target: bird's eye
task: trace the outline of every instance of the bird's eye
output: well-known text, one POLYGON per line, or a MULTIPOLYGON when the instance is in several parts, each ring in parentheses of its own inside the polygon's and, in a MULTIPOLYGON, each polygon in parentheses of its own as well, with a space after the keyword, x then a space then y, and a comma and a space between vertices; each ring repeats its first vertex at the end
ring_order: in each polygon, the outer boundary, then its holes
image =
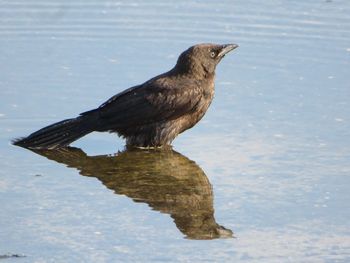
POLYGON ((213 58, 217 55, 216 54, 213 50, 210 54, 210 57, 213 58))

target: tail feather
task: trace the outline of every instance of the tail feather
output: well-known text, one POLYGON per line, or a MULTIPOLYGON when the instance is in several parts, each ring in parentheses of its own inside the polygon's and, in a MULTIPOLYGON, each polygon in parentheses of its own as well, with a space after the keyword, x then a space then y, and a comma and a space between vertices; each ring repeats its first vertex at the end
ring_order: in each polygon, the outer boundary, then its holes
POLYGON ((68 145, 74 141, 93 131, 94 130, 92 126, 95 123, 84 116, 79 116, 81 117, 71 119, 67 119, 53 124, 43 128, 31 134, 27 137, 21 138, 16 139, 11 142, 15 145, 27 148, 36 149, 50 149, 63 147, 68 145))

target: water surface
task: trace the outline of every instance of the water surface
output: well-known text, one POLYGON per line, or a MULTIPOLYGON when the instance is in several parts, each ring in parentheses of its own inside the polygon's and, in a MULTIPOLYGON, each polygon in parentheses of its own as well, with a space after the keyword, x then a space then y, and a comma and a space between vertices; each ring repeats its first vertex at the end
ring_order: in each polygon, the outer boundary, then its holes
POLYGON ((0 176, 0 255, 26 255, 15 260, 23 262, 109 262, 122 261, 306 262, 350 262, 350 257, 350 162, 350 83, 349 79, 350 57, 350 3, 346 1, 222 1, 218 2, 180 1, 165 3, 158 1, 63 1, 0 1, 0 176), (125 152, 123 140, 112 135, 95 133, 80 140, 64 152, 42 152, 38 154, 10 145, 11 138, 26 135, 50 123, 71 117, 97 106, 113 95, 171 68, 182 51, 192 45, 199 42, 236 43, 241 47, 227 56, 217 68, 216 93, 214 101, 205 117, 197 126, 174 140, 174 152, 125 152))

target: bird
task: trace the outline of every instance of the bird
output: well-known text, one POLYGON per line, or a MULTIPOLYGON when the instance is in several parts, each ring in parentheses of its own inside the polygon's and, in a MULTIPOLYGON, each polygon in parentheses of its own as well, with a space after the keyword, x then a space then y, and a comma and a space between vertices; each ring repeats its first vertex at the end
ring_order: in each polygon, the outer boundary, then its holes
POLYGON ((202 43, 190 47, 180 54, 174 67, 169 71, 152 78, 142 84, 127 89, 109 99, 97 108, 81 113, 75 118, 66 119, 43 128, 25 137, 15 139, 11 142, 15 145, 30 149, 52 149, 65 147, 82 137, 94 131, 115 133, 126 139, 126 147, 155 148, 171 145, 172 141, 181 133, 191 128, 203 118, 214 97, 215 68, 227 53, 237 48, 238 44, 220 44, 202 43))

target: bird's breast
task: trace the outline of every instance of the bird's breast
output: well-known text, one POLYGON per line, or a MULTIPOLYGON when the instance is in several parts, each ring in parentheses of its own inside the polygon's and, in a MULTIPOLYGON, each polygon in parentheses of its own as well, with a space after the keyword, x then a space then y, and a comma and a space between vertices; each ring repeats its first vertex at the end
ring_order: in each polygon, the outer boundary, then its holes
POLYGON ((207 84, 205 89, 203 89, 202 94, 202 96, 200 100, 197 104, 195 108, 191 113, 186 115, 181 118, 181 128, 180 133, 186 130, 191 128, 202 119, 209 107, 214 97, 214 84, 209 85, 207 84))

